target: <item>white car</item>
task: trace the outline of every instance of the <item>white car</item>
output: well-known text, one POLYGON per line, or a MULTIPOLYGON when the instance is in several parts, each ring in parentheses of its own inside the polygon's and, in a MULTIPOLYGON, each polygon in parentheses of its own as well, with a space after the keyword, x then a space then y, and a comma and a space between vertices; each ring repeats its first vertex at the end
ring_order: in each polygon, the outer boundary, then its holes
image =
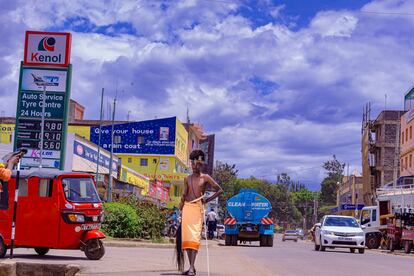
POLYGON ((361 227, 358 223, 356 219, 350 216, 327 215, 322 218, 322 222, 316 224, 315 235, 315 251, 325 251, 326 248, 349 248, 351 253, 354 253, 356 248, 360 254, 364 254, 365 242, 365 236, 363 231, 361 227))

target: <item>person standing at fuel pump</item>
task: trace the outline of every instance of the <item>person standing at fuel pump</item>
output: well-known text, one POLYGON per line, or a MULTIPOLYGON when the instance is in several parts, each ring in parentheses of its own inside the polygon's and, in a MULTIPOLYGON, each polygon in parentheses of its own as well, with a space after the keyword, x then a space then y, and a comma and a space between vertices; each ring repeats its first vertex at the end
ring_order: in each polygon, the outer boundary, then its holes
POLYGON ((187 252, 190 265, 190 269, 182 273, 185 275, 196 275, 195 262, 200 245, 201 233, 203 225, 204 213, 204 207, 203 205, 217 198, 223 191, 221 187, 215 182, 210 175, 201 173, 201 170, 204 164, 205 158, 204 152, 200 150, 193 150, 189 157, 191 164, 193 173, 184 179, 184 192, 181 200, 180 207, 182 211, 181 231, 178 231, 176 243, 177 257, 177 263, 180 269, 183 260, 181 256, 183 249, 187 252), (204 194, 208 186, 215 190, 215 193, 207 199, 204 198, 204 194))

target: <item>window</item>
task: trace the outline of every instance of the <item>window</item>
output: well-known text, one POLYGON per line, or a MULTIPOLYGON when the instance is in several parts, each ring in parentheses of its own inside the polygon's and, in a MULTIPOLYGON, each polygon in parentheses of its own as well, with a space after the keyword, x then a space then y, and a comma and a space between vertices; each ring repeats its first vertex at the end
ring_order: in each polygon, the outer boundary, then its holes
POLYGON ((23 197, 28 196, 28 184, 27 179, 20 179, 19 184, 19 197, 23 197))
POLYGON ((148 159, 146 158, 141 158, 140 161, 140 166, 148 166, 148 159))
POLYGON ((402 131, 401 138, 401 144, 404 144, 404 131, 402 131))
POLYGON ((128 163, 132 163, 132 158, 128 158, 128 163))
POLYGON ((412 154, 410 154, 409 157, 409 166, 411 169, 412 165, 412 154))
POLYGON ((101 201, 98 195, 94 184, 91 178, 63 178, 62 181, 62 188, 63 186, 65 196, 68 201, 75 202, 81 202, 96 203, 101 201))
POLYGON ((39 197, 52 197, 52 194, 53 180, 49 179, 41 179, 39 183, 39 197))
POLYGON ((404 161, 405 167, 406 170, 408 167, 408 156, 405 157, 405 163, 404 161))
POLYGON ((412 138, 412 126, 410 126, 409 130, 410 128, 410 141, 412 138))
POLYGON ((405 140, 407 143, 408 139, 408 127, 405 131, 405 140))
POLYGON ((372 211, 372 221, 375 222, 376 220, 376 215, 377 217, 376 211, 378 210, 374 209, 372 211))
POLYGON ((144 144, 144 137, 142 136, 138 136, 137 139, 137 143, 140 144, 144 144))
POLYGON ((404 167, 404 160, 402 157, 400 164, 401 162, 400 166, 401 164, 401 171, 403 171, 404 167))
POLYGON ((8 182, 1 182, 0 185, 2 185, 0 191, 0 210, 7 210, 8 208, 8 182))
POLYGON ((116 135, 115 137, 114 135, 114 143, 117 144, 121 143, 121 136, 120 135, 116 135))

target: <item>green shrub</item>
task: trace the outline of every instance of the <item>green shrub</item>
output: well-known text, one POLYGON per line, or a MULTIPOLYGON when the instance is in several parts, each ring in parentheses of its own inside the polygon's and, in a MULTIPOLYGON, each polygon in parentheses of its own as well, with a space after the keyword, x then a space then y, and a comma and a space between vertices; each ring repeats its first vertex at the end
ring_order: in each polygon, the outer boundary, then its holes
POLYGON ((144 239, 159 240, 162 236, 162 232, 166 225, 166 212, 162 210, 157 206, 151 203, 143 202, 139 202, 134 196, 130 196, 119 200, 121 202, 128 205, 134 208, 136 212, 137 216, 137 222, 138 224, 136 228, 136 237, 144 239))
POLYGON ((102 230, 108 235, 112 237, 119 238, 133 238, 137 237, 137 230, 139 223, 139 219, 135 210, 130 205, 114 202, 112 203, 104 203, 105 220, 102 225, 102 230))

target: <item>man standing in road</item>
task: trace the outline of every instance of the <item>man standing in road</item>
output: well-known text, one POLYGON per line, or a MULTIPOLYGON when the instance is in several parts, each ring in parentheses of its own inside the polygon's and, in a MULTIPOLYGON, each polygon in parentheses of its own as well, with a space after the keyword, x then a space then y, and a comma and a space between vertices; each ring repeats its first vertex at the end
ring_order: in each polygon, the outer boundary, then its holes
POLYGON ((216 230, 217 222, 217 214, 215 213, 213 208, 212 207, 210 211, 207 215, 207 219, 208 233, 208 237, 209 239, 213 239, 214 237, 214 231, 216 230))
POLYGON ((190 159, 193 173, 184 179, 184 192, 181 200, 180 207, 182 211, 181 232, 181 244, 179 238, 177 240, 177 254, 178 266, 181 267, 180 263, 179 256, 183 250, 187 251, 190 266, 189 270, 183 272, 183 275, 196 275, 196 270, 194 265, 199 248, 204 215, 204 207, 203 205, 217 198, 223 191, 221 187, 213 180, 211 176, 201 173, 201 170, 204 164, 205 158, 204 152, 200 150, 193 150, 190 155, 190 159), (209 185, 216 192, 207 199, 204 199, 204 193, 209 185))

